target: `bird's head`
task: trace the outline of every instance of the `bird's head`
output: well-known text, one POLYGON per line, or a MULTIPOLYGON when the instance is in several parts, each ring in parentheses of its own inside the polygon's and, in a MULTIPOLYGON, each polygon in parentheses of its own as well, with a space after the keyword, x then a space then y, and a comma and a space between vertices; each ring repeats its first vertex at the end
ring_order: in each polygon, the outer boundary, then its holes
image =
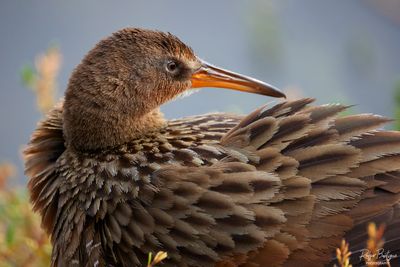
POLYGON ((64 130, 67 142, 77 149, 89 150, 117 145, 127 141, 139 133, 160 126, 162 121, 158 111, 159 106, 181 94, 189 91, 194 88, 209 87, 225 88, 276 97, 285 97, 282 92, 270 85, 255 79, 213 66, 200 59, 194 54, 193 50, 172 34, 134 28, 128 28, 119 31, 98 43, 85 57, 72 74, 66 93, 64 107, 64 130))

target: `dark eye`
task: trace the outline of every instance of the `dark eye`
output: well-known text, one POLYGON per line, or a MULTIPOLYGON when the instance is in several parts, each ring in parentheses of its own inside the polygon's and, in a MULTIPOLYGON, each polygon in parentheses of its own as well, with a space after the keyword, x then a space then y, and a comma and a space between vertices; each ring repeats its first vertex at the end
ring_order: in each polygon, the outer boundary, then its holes
POLYGON ((178 69, 178 63, 174 61, 171 60, 167 62, 166 65, 166 70, 171 73, 176 73, 178 69))

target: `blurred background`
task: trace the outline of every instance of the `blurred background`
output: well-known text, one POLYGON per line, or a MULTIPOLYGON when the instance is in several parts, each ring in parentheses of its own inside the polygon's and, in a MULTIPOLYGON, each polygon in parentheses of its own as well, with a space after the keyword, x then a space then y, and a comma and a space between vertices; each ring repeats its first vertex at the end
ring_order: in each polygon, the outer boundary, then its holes
MULTIPOLYGON (((303 96, 318 98, 318 103, 339 102, 356 105, 351 112, 370 112, 393 117, 400 116, 400 0, 321 1, 317 0, 298 1, 294 0, 256 0, 252 1, 224 0, 181 1, 177 0, 138 1, 74 0, 67 1, 41 0, 25 1, 0 1, 0 126, 0 187, 5 187, 6 179, 9 187, 25 187, 21 150, 48 106, 63 95, 70 73, 90 48, 102 38, 123 27, 139 27, 169 31, 178 36, 195 50, 200 57, 216 65, 258 78, 282 88, 292 99, 303 96), (41 100, 36 98, 44 91, 38 91, 38 86, 47 90, 41 100)), ((260 96, 224 90, 205 89, 187 98, 177 100, 162 107, 167 119, 214 111, 225 111, 246 113, 273 99, 260 96)), ((16 201, 16 206, 26 204, 26 192, 22 189, 20 196, 5 200, 0 198, 0 222, 7 212, 4 206, 7 201, 16 201)), ((10 245, 15 243, 15 235, 8 222, 0 231, 10 245)), ((27 221, 19 212, 15 212, 16 220, 27 221)), ((36 247, 40 245, 41 236, 33 236, 36 247)), ((3 266, 26 266, 12 263, 3 266)), ((23 206, 27 215, 30 209, 23 206)), ((0 250, 0 257, 6 258, 0 250)))

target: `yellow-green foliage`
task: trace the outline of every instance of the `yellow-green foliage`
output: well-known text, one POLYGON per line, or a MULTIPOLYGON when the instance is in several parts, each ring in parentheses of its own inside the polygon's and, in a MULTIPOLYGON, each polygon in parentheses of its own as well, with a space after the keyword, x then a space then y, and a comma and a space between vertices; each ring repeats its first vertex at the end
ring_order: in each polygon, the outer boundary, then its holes
MULTIPOLYGON (((7 188, 7 180, 15 174, 14 167, 10 164, 4 163, 0 165, 0 267, 41 267, 50 265, 51 247, 47 236, 40 226, 40 219, 38 215, 33 213, 29 201, 28 193, 26 188, 7 188)), ((61 55, 59 51, 56 47, 51 47, 45 53, 38 56, 35 61, 35 68, 31 67, 25 67, 22 71, 21 75, 24 83, 34 91, 36 98, 36 103, 38 108, 43 114, 54 105, 56 88, 57 82, 56 82, 61 62, 61 55)))
POLYGON ((150 252, 148 256, 148 260, 147 267, 153 267, 160 263, 165 259, 166 259, 168 255, 167 252, 161 251, 160 251, 154 256, 156 257, 152 258, 152 253, 150 252))
POLYGON ((0 164, 0 181, 2 181, 0 189, 0 267, 12 267, 16 266, 21 267, 49 266, 50 262, 51 247, 46 235, 40 227, 40 220, 38 216, 31 211, 31 205, 29 204, 27 191, 24 189, 8 189, 6 186, 6 181, 12 173, 9 170, 13 168, 8 164, 0 164))

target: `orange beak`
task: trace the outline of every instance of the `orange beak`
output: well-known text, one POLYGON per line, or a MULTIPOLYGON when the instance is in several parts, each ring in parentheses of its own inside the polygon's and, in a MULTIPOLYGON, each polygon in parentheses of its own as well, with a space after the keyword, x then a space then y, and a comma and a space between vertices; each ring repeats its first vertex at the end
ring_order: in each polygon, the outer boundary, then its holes
POLYGON ((286 98, 285 94, 278 89, 268 84, 256 79, 249 77, 216 67, 208 63, 201 60, 202 64, 200 68, 193 73, 191 77, 192 88, 211 87, 223 88, 246 92, 258 94, 275 97, 282 97, 286 98))

